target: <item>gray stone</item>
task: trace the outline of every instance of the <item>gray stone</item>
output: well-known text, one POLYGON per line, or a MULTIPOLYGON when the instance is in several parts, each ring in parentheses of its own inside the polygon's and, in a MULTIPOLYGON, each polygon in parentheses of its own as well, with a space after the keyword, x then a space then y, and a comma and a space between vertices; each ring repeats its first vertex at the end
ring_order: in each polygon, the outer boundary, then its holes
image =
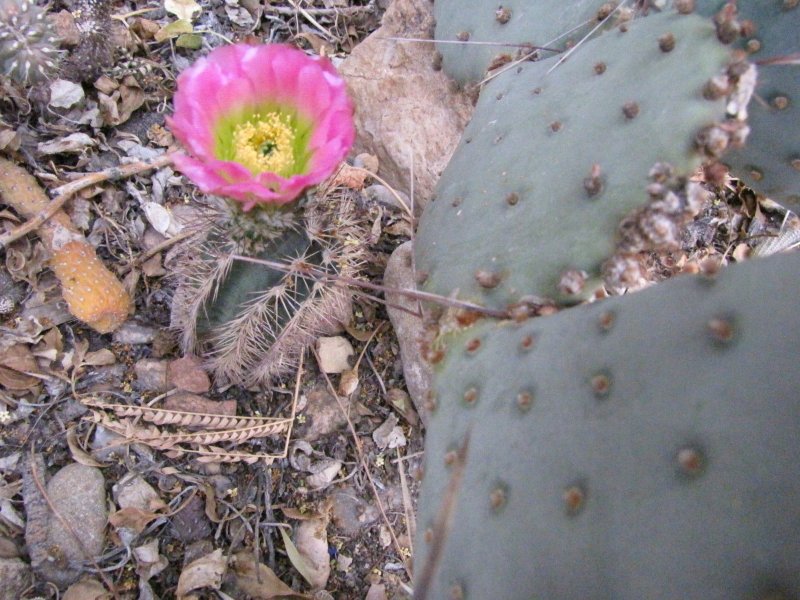
POLYGON ((172 388, 168 383, 167 370, 168 372, 168 360, 144 359, 137 362, 134 368, 136 379, 133 384, 135 389, 139 391, 147 391, 160 393, 172 388))
POLYGON ((302 412, 305 416, 305 422, 295 426, 294 437, 311 442, 318 440, 322 437, 345 428, 348 420, 342 410, 341 405, 348 411, 352 400, 346 398, 339 398, 339 401, 330 394, 325 386, 316 386, 306 394, 307 402, 302 412))
MULTIPOLYGON (((413 403, 424 424, 427 425, 428 414, 425 408, 425 394, 431 388, 432 371, 431 366, 422 355, 419 342, 423 331, 422 319, 415 316, 407 311, 416 311, 418 307, 417 301, 399 293, 386 292, 387 311, 399 343, 405 381, 413 403)), ((412 267, 412 259, 413 251, 411 242, 407 242, 395 249, 388 262, 384 275, 384 286, 394 290, 415 289, 412 267)))
POLYGON ((139 345, 152 343, 155 338, 156 332, 155 328, 144 325, 133 320, 125 321, 122 326, 113 333, 113 341, 121 344, 139 345))
POLYGON ((0 558, 0 586, 0 600, 16 600, 21 597, 23 591, 30 586, 32 582, 30 566, 18 558, 0 558))
POLYGON ((64 587, 75 581, 81 573, 83 563, 99 555, 104 545, 107 516, 105 482, 101 470, 74 462, 64 467, 54 475, 47 485, 47 493, 54 512, 58 517, 51 513, 47 527, 46 558, 33 565, 40 576, 60 587, 64 587))
POLYGON ((384 15, 381 27, 356 47, 340 67, 356 107, 355 116, 357 133, 356 148, 358 152, 366 151, 378 157, 380 166, 379 174, 393 187, 408 194, 411 169, 413 161, 415 203, 422 209, 430 198, 440 174, 448 162, 472 113, 472 104, 464 93, 451 91, 451 82, 443 72, 434 69, 435 44, 393 41, 384 38, 397 37, 430 39, 433 28, 432 3, 428 0, 394 0, 384 15))

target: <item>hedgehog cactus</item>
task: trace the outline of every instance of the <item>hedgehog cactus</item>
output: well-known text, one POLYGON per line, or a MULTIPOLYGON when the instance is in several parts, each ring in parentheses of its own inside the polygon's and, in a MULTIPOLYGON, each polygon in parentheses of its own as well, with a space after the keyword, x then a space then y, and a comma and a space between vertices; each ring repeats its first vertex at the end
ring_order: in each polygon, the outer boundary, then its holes
POLYGON ((350 319, 350 296, 346 289, 327 279, 338 276, 355 277, 362 260, 365 233, 357 217, 353 191, 342 188, 332 188, 320 193, 304 207, 302 217, 291 212, 272 214, 257 207, 248 213, 234 212, 228 206, 216 210, 205 208, 194 238, 183 247, 177 262, 178 286, 173 304, 172 325, 181 331, 184 351, 207 352, 212 371, 226 380, 252 385, 285 373, 295 366, 302 352, 317 336, 335 332, 350 319), (272 266, 243 261, 240 255, 271 261, 272 266), (281 270, 273 263, 282 263, 287 270, 281 270))
POLYGON ((57 69, 58 55, 55 35, 45 17, 45 10, 36 5, 32 0, 0 0, 0 71, 21 84, 40 81, 48 78, 57 69))
POLYGON ((349 320, 350 295, 329 279, 339 276, 355 277, 360 263, 364 236, 356 218, 352 194, 329 185, 301 201, 296 200, 309 187, 320 183, 338 167, 353 142, 352 106, 343 82, 329 61, 285 46, 236 44, 216 50, 180 75, 170 127, 188 152, 175 157, 176 166, 205 192, 233 199, 233 203, 209 198, 196 234, 185 247, 177 263, 178 286, 171 324, 181 330, 185 351, 209 350, 209 364, 218 376, 237 383, 256 384, 291 369, 315 336, 333 331, 349 320), (271 266, 244 261, 240 255, 273 261, 271 266))

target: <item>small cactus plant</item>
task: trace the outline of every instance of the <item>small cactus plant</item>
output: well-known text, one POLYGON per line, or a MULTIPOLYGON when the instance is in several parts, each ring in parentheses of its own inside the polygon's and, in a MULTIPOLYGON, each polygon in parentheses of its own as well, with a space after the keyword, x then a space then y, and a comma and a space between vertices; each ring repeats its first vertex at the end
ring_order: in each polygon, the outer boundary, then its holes
POLYGON ((0 0, 0 72, 21 84, 33 83, 47 79, 56 71, 59 57, 56 37, 45 17, 46 13, 44 9, 38 6, 31 0, 0 0))
POLYGON ((211 228, 209 218, 215 212, 210 207, 204 208, 195 235, 182 249, 175 263, 178 284, 173 303, 172 326, 181 331, 183 351, 207 354, 210 367, 219 378, 238 383, 253 385, 285 373, 295 366, 305 348, 319 336, 337 331, 350 320, 350 293, 328 278, 357 276, 363 257, 365 233, 357 218, 354 192, 345 188, 325 189, 304 206, 302 216, 290 211, 274 211, 256 208, 245 214, 230 206, 218 211, 211 228), (243 261, 237 255, 272 261, 273 266, 243 261), (276 269, 274 263, 282 263, 287 270, 276 269))
POLYGON ((216 375, 230 382, 251 385, 261 383, 292 368, 311 341, 321 334, 330 333, 349 320, 350 294, 329 278, 357 275, 365 238, 355 214, 356 206, 351 191, 328 184, 298 200, 307 189, 322 182, 336 170, 353 143, 352 107, 343 82, 329 61, 286 46, 236 44, 215 50, 180 75, 170 127, 189 153, 176 155, 175 164, 205 192, 232 199, 226 202, 212 195, 202 208, 197 235, 184 247, 177 265, 178 282, 171 323, 182 332, 184 351, 208 351, 209 363, 216 375), (248 262, 237 255, 270 260, 271 265, 248 262))

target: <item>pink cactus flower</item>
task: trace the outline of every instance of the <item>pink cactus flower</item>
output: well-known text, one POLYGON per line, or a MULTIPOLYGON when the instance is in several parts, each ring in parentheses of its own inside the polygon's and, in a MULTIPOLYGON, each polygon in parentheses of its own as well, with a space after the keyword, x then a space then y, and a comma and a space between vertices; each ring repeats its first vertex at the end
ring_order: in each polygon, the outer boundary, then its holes
POLYGON ((243 203, 243 210, 248 211, 257 204, 285 204, 297 198, 305 189, 322 181, 341 163, 354 141, 353 107, 346 93, 344 82, 327 59, 309 56, 299 50, 278 44, 258 45, 235 44, 216 49, 180 74, 174 100, 174 116, 167 121, 174 135, 186 148, 188 154, 176 154, 174 164, 204 192, 231 198, 243 203))

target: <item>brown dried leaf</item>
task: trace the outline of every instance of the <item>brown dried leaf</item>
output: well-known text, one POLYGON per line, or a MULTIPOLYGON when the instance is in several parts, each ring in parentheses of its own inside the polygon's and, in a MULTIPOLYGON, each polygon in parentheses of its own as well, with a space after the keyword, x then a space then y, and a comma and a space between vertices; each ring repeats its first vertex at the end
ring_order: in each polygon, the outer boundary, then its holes
POLYGON ((109 600, 112 596, 99 581, 92 579, 83 579, 71 585, 66 591, 63 596, 63 600, 109 600))
POLYGON ((120 123, 123 123, 131 117, 132 113, 143 105, 145 98, 145 94, 132 77, 126 77, 125 84, 121 86, 120 91, 119 115, 120 123))
POLYGON ((257 562, 254 555, 247 551, 242 551, 233 556, 231 565, 234 576, 233 584, 239 591, 256 600, 269 600, 275 598, 308 598, 308 596, 296 593, 278 578, 270 568, 263 564, 257 562))
POLYGON ((85 356, 83 362, 84 365, 93 366, 106 366, 115 364, 117 359, 113 352, 109 348, 104 348, 93 352, 88 352, 85 356))
POLYGON ((37 385, 39 380, 27 373, 39 373, 39 368, 37 362, 27 346, 23 344, 16 344, 0 351, 0 385, 10 390, 27 390, 37 385))
MULTIPOLYGON (((300 571, 299 563, 303 566, 302 575, 314 589, 324 589, 330 575, 330 556, 328 552, 328 543, 327 532, 328 518, 325 514, 323 518, 300 522, 295 532, 294 544, 299 556, 293 557, 293 553, 289 551, 289 547, 287 544, 287 553, 294 566, 300 571)), ((283 534, 283 528, 279 529, 283 534)))
POLYGON ((164 515, 133 507, 129 507, 118 510, 109 516, 109 523, 117 529, 124 528, 132 530, 138 534, 144 530, 150 522, 164 515))
POLYGON ((363 190, 367 179, 369 175, 365 170, 354 167, 344 163, 334 176, 331 186, 341 186, 355 190, 363 190))
POLYGON ((179 578, 176 594, 178 599, 186 598, 190 591, 203 588, 219 589, 223 576, 227 569, 227 563, 221 548, 192 562, 184 568, 179 578))
POLYGON ((358 371, 357 369, 351 369, 343 372, 339 381, 338 392, 340 396, 346 397, 351 395, 357 388, 359 384, 358 371))
POLYGON ((70 428, 67 432, 67 442, 73 459, 77 462, 86 466, 99 467, 104 467, 109 465, 96 460, 82 448, 77 438, 77 433, 74 428, 70 428))

